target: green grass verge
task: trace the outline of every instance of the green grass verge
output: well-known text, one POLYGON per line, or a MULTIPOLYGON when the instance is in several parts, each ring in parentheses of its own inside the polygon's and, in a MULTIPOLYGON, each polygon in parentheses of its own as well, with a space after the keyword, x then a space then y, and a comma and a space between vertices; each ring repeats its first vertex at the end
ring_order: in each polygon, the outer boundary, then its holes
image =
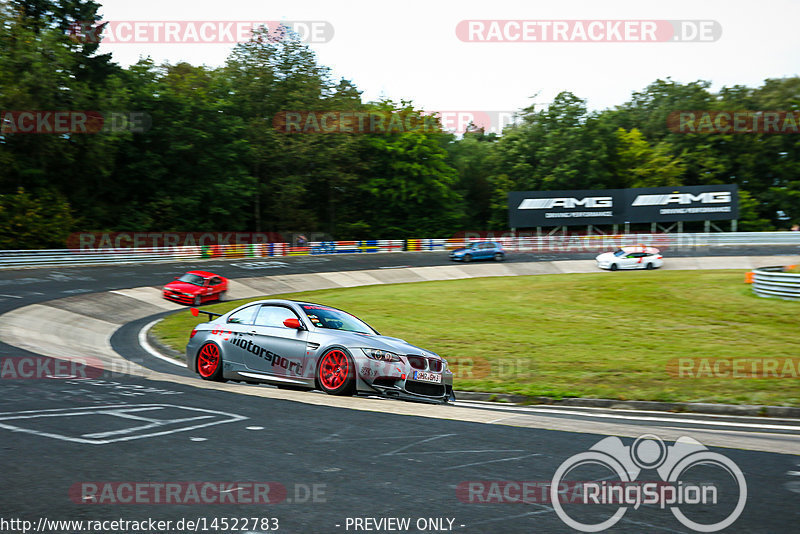
MULTIPOLYGON (((383 334, 399 337, 447 357, 456 372, 455 389, 556 397, 592 397, 637 400, 712 402, 800 406, 800 378, 678 378, 667 371, 675 358, 798 358, 798 318, 800 303, 754 297, 743 282, 744 270, 711 271, 650 271, 487 278, 374 286, 292 293, 281 297, 322 303, 347 310, 367 321, 383 334)), ((153 329, 162 342, 183 352, 191 326, 202 321, 185 310, 168 317, 153 329)), ((223 312, 244 303, 240 301, 207 306, 209 310, 223 312)))

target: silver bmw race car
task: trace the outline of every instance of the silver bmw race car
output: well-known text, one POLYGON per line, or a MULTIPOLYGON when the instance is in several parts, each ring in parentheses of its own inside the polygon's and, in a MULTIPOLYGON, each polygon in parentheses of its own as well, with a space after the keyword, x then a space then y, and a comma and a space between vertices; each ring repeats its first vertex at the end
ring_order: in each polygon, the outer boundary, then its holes
POLYGON ((455 400, 452 387, 453 376, 445 360, 436 354, 410 344, 400 339, 381 335, 367 324, 349 313, 324 305, 286 300, 264 300, 245 304, 223 315, 192 308, 192 314, 207 313, 209 322, 199 324, 192 330, 186 350, 187 367, 207 380, 235 380, 253 383, 266 383, 289 389, 319 389, 331 395, 373 394, 410 400, 441 402, 455 400))

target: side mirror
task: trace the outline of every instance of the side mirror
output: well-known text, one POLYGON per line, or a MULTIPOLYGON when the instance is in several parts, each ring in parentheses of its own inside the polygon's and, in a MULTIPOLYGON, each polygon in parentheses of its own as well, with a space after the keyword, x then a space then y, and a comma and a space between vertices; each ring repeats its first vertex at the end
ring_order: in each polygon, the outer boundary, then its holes
POLYGON ((283 323, 285 327, 296 329, 303 329, 303 327, 300 322, 297 318, 289 318, 285 320, 284 319, 283 323))

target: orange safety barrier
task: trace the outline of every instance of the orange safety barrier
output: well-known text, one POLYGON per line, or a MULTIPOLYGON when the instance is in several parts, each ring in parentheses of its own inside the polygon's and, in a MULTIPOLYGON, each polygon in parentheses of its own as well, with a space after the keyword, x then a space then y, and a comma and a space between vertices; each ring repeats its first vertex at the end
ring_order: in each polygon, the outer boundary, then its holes
POLYGON ((745 283, 750 284, 754 283, 753 282, 754 273, 752 271, 750 272, 745 273, 745 283))

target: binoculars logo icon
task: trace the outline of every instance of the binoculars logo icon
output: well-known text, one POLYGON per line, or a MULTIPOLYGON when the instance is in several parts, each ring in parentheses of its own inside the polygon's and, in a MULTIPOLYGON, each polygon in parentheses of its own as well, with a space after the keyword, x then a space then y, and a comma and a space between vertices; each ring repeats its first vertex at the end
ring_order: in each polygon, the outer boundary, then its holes
POLYGON ((638 437, 631 446, 625 446, 619 437, 604 438, 587 451, 574 455, 561 464, 555 473, 550 486, 550 501, 560 519, 574 529, 584 532, 599 532, 615 525, 624 515, 630 506, 636 509, 642 504, 657 504, 662 508, 668 506, 673 515, 686 527, 699 532, 716 532, 733 524, 743 511, 747 497, 746 480, 740 468, 731 460, 723 455, 709 450, 695 439, 685 436, 678 438, 672 446, 667 446, 658 436, 647 434, 638 437), (567 513, 559 499, 559 489, 566 478, 574 469, 592 464, 606 468, 619 479, 619 484, 612 487, 605 482, 582 482, 583 503, 621 504, 611 517, 596 523, 584 523, 576 520, 567 513), (701 465, 720 468, 735 480, 738 488, 738 498, 732 512, 723 519, 715 523, 699 523, 689 518, 680 510, 680 505, 707 504, 717 504, 718 488, 713 485, 700 485, 682 481, 681 477, 690 468, 701 465), (642 470, 656 470, 662 482, 636 482, 642 470))

